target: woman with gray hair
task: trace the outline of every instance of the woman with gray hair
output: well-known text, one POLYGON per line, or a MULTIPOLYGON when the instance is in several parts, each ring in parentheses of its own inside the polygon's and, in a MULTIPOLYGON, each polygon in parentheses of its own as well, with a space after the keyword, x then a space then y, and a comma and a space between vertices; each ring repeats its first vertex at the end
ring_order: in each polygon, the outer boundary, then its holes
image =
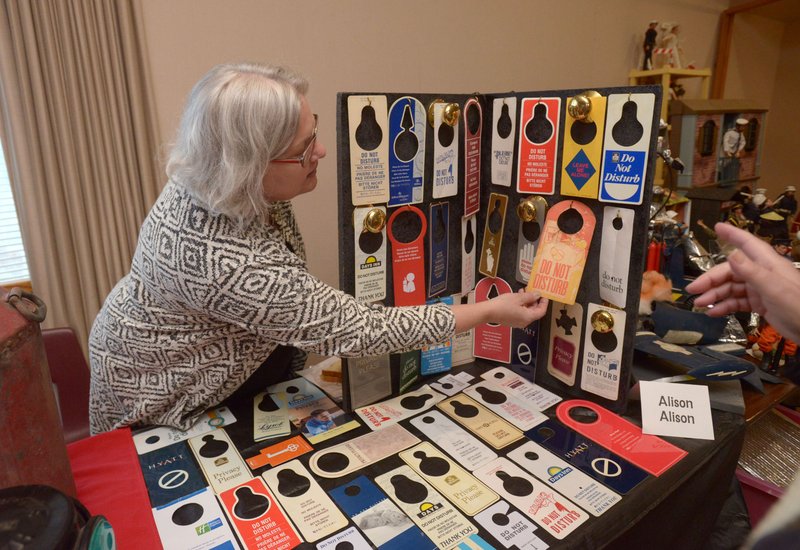
POLYGON ((214 67, 193 87, 167 165, 168 182, 143 224, 130 272, 113 288, 94 323, 90 337, 91 388, 90 417, 92 434, 128 425, 165 425, 187 430, 203 411, 233 397, 252 395, 290 376, 292 368, 303 364, 306 352, 347 357, 386 354, 436 344, 484 322, 525 327, 546 313, 547 300, 531 293, 506 294, 475 305, 393 307, 359 304, 353 297, 324 284, 307 271, 304 247, 289 200, 317 187, 317 164, 327 153, 317 138, 317 120, 305 96, 308 85, 303 77, 284 68, 255 64, 227 64, 214 67))

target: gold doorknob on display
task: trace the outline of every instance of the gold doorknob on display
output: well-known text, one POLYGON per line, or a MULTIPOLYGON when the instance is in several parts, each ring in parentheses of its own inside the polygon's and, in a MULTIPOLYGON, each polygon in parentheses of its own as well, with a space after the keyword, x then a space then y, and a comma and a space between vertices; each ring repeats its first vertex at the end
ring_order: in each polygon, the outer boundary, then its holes
POLYGON ((434 110, 436 105, 444 103, 444 100, 440 98, 437 98, 430 103, 427 110, 427 119, 430 126, 434 127, 434 110))
POLYGON ((458 123, 461 113, 460 106, 456 103, 448 103, 444 108, 442 112, 442 122, 452 127, 454 127, 458 123))
MULTIPOLYGON (((452 127, 456 125, 458 122, 461 112, 460 106, 456 103, 447 103, 442 112, 442 122, 452 127)), ((444 99, 438 98, 429 104, 427 113, 428 123, 432 126, 434 126, 434 109, 436 105, 445 103, 444 99)))
POLYGON ((364 230, 373 233, 380 233, 384 228, 386 220, 386 214, 381 208, 371 208, 364 218, 363 224, 364 230))
POLYGON ((517 207, 517 214, 520 219, 524 222, 530 222, 536 220, 536 207, 533 200, 530 198, 521 199, 517 207))
POLYGON ((613 330, 614 320, 613 316, 610 312, 603 310, 597 310, 591 317, 591 324, 595 331, 602 333, 607 333, 613 330))
POLYGON ((581 122, 590 123, 592 122, 591 116, 592 98, 602 97, 598 92, 591 90, 576 95, 570 98, 567 107, 568 112, 571 117, 581 122))

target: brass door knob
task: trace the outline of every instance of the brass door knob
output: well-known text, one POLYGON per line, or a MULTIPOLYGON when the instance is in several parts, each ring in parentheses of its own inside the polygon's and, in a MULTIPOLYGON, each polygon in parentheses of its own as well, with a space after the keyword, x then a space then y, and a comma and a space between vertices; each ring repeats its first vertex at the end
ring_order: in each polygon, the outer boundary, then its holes
POLYGON ((536 207, 533 200, 530 198, 525 198, 520 200, 518 204, 516 209, 518 217, 524 222, 530 222, 536 220, 536 207))
POLYGON ((607 333, 613 331, 614 319, 612 314, 605 310, 599 310, 591 315, 591 324, 595 331, 602 333, 607 333))
POLYGON ((581 122, 590 123, 592 122, 591 114, 592 104, 592 98, 602 97, 598 92, 590 90, 576 95, 570 98, 567 107, 568 114, 573 118, 581 122))
POLYGON ((385 226, 386 218, 386 214, 381 208, 372 208, 366 215, 364 218, 363 225, 364 230, 373 233, 380 233, 385 226))

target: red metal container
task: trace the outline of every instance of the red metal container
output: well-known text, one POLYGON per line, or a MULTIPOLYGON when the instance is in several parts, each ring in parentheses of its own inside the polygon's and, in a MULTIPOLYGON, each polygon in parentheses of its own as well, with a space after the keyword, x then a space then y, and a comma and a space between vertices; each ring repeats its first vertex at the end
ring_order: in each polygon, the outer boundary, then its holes
MULTIPOLYGON (((59 413, 43 346, 39 323, 26 317, 8 301, 8 293, 0 287, 0 488, 22 485, 41 484, 53 487, 71 496, 77 496, 64 440, 59 413)), ((14 300, 24 312, 36 311, 37 307, 27 300, 18 298, 14 300)))

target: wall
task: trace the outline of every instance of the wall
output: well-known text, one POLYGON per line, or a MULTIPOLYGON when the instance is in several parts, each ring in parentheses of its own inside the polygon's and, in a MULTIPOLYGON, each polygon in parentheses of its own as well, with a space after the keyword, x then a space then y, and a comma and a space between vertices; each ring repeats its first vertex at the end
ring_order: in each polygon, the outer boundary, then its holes
POLYGON ((800 133, 798 129, 797 96, 795 95, 800 87, 800 18, 786 24, 782 37, 781 45, 774 84, 769 102, 769 112, 767 117, 763 159, 761 167, 762 180, 769 191, 768 196, 775 197, 783 191, 786 185, 794 185, 800 188, 800 178, 797 167, 797 157, 800 150, 800 133))
MULTIPOLYGON (((565 1, 551 0, 459 0, 384 2, 357 0, 287 2, 271 0, 138 0, 162 142, 171 139, 184 99, 194 82, 213 65, 224 61, 249 60, 287 64, 304 73, 313 82, 308 99, 320 118, 320 137, 328 147, 328 158, 320 163, 318 189, 294 201, 306 239, 311 271, 328 283, 338 286, 338 258, 335 151, 335 99, 337 91, 388 91, 469 93, 477 91, 536 90, 627 85, 627 72, 637 64, 644 31, 650 19, 679 21, 684 55, 699 67, 712 67, 719 13, 728 7, 728 0, 685 0, 667 3, 653 0, 565 1)), ((691 94, 694 84, 687 81, 687 91, 691 94)))

